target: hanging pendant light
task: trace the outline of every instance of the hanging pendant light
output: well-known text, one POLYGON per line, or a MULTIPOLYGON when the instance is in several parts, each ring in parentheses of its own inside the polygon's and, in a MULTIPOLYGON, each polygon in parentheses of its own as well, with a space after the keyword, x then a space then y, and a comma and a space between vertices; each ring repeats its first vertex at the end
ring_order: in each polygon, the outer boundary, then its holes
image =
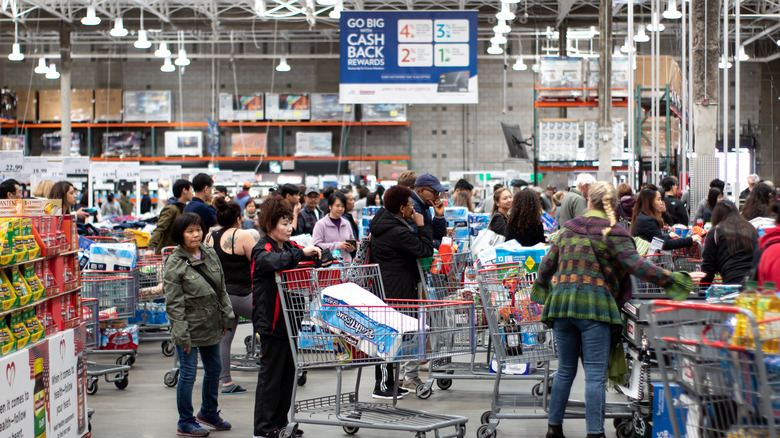
POLYGON ((110 30, 109 34, 114 37, 124 37, 128 35, 128 30, 124 28, 123 23, 123 18, 120 17, 115 20, 115 26, 110 30))
POLYGON ((634 37, 634 41, 638 43, 644 43, 649 41, 650 37, 646 34, 644 26, 640 25, 638 27, 636 35, 634 37))
POLYGON ((46 73, 45 78, 48 79, 59 79, 60 77, 60 73, 56 71, 56 67, 53 63, 49 65, 49 71, 46 73))
POLYGON ((493 38, 490 39, 491 44, 496 45, 506 44, 507 43, 507 39, 504 35, 500 34, 495 34, 493 38))
POLYGON ((151 47, 151 43, 148 39, 147 36, 147 31, 143 29, 142 29, 138 31, 138 38, 136 42, 134 43, 134 47, 138 49, 147 49, 151 47))
POLYGON ((741 46, 737 56, 737 59, 740 61, 746 61, 750 59, 750 58, 745 51, 745 47, 743 46, 741 46))
POLYGON ((338 0, 333 9, 329 12, 329 17, 333 19, 340 19, 341 15, 341 13, 343 10, 343 2, 342 0, 338 0))
POLYGON ((88 26, 93 26, 101 24, 101 19, 96 14, 96 10, 95 6, 91 5, 87 7, 87 15, 81 19, 81 24, 88 26))
POLYGON ((14 24, 15 24, 14 42, 12 46, 12 52, 8 56, 9 61, 22 61, 25 57, 20 48, 20 44, 18 42, 18 24, 15 20, 14 24))
POLYGON ((515 14, 510 11, 509 7, 509 3, 501 1, 501 7, 500 11, 496 14, 496 18, 500 20, 510 21, 515 19, 515 14))
POLYGON ((663 12, 663 17, 666 19, 674 20, 682 18, 682 13, 677 10, 676 4, 676 0, 668 0, 667 10, 663 12))
POLYGON ((286 57, 282 57, 279 63, 276 67, 276 71, 279 72, 288 72, 291 70, 291 66, 287 63, 287 59, 286 57))
POLYGON ((171 62, 171 61, 170 57, 166 57, 164 63, 161 67, 160 70, 167 73, 173 72, 175 71, 175 67, 171 62))
POLYGON ((528 67, 523 61, 523 57, 519 55, 515 63, 512 67, 514 71, 525 71, 529 68, 528 67))
POLYGON ((164 58, 170 57, 171 55, 171 51, 169 50, 166 42, 160 42, 158 46, 158 48, 154 53, 155 57, 164 58))
POLYGON ((499 34, 506 34, 511 32, 511 27, 503 20, 499 20, 497 25, 493 27, 493 29, 494 33, 499 34))
POLYGON ((35 74, 47 74, 49 71, 49 67, 47 66, 45 58, 39 58, 39 60, 38 64, 34 70, 35 74))
POLYGON ((500 55, 504 52, 500 45, 496 44, 491 44, 491 46, 487 49, 487 53, 493 55, 500 55))
POLYGON ((657 12, 652 15, 651 23, 646 26, 647 31, 652 32, 663 32, 665 29, 665 27, 660 21, 658 13, 657 12))

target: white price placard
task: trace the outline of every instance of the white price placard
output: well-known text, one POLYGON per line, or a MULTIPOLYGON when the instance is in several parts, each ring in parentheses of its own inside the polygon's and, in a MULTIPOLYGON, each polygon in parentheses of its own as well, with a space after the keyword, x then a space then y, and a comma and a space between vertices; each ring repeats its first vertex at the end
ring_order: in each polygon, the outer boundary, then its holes
POLYGON ((117 174, 117 168, 116 163, 106 162, 92 162, 90 165, 90 175, 92 179, 98 182, 105 182, 110 180, 112 181, 116 180, 117 174))
POLYGON ((12 173, 18 174, 24 171, 24 158, 23 151, 0 151, 0 170, 3 174, 12 173))
POLYGON ((37 179, 37 181, 44 180, 50 180, 51 165, 47 157, 26 157, 24 161, 24 172, 37 179))
POLYGON ((436 44, 434 48, 434 65, 437 67, 469 67, 469 44, 436 44))
POLYGON ((89 174, 90 165, 90 161, 89 157, 64 157, 62 162, 64 172, 69 175, 83 175, 85 176, 89 174))
POLYGON ((417 20, 413 19, 407 20, 398 20, 398 43, 425 43, 432 42, 432 36, 433 24, 432 20, 417 20))
POLYGON ((140 176, 140 162, 123 162, 116 170, 116 179, 119 180, 133 181, 137 180, 140 176))
POLYGON ((160 167, 160 179, 164 179, 170 181, 171 184, 177 180, 182 178, 182 169, 180 165, 164 165, 160 167))
POLYGON ((431 67, 433 64, 433 46, 430 44, 398 44, 398 65, 401 67, 431 67))
POLYGON ((468 20, 462 20, 458 19, 454 20, 448 20, 435 20, 434 27, 434 42, 469 42, 469 24, 468 20))

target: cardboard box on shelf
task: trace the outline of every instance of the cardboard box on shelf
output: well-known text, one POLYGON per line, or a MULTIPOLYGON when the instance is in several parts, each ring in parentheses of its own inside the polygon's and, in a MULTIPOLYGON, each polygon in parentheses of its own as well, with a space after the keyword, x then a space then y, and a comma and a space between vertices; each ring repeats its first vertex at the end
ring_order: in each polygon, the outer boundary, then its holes
MULTIPOLYGON (((652 123, 653 117, 648 117, 646 121, 642 124, 641 151, 641 156, 652 156, 652 123)), ((670 134, 670 149, 672 154, 674 154, 681 137, 680 121, 675 117, 670 117, 670 126, 669 130, 670 134)), ((666 136, 667 132, 665 127, 666 117, 658 117, 659 132, 658 139, 658 145, 661 155, 666 155, 666 136)))
POLYGON ((538 159, 542 161, 572 161, 577 159, 579 140, 579 119, 539 119, 539 144, 538 159))
POLYGON ((232 156, 267 156, 267 147, 266 145, 267 137, 266 133, 233 133, 231 136, 232 152, 232 156))
POLYGON ((94 121, 122 121, 122 89, 96 89, 94 96, 94 121))
POLYGON ((37 95, 37 91, 33 90, 16 90, 17 102, 17 121, 33 122, 37 120, 37 106, 38 102, 37 95))
MULTIPOLYGON (((93 117, 93 90, 77 90, 71 90, 71 122, 92 121, 93 117)), ((61 97, 60 90, 40 90, 38 95, 39 109, 40 121, 61 121, 61 97)))
POLYGON ((377 163, 377 179, 382 180, 397 180, 398 176, 404 171, 408 170, 408 163, 404 161, 395 162, 387 161, 381 161, 377 163))
MULTIPOLYGON (((681 90, 682 76, 678 65, 672 56, 660 56, 655 58, 658 69, 657 86, 661 91, 667 83, 670 85, 670 89, 678 92, 681 90)), ((649 56, 636 56, 636 69, 635 73, 636 83, 640 85, 644 88, 648 88, 652 87, 653 57, 649 56)), ((652 97, 653 95, 650 90, 642 92, 642 97, 652 97)))
POLYGON ((539 90, 538 97, 543 98, 582 98, 584 89, 582 89, 584 85, 583 74, 583 64, 581 58, 542 57, 539 70, 540 78, 539 87, 547 90, 539 90))

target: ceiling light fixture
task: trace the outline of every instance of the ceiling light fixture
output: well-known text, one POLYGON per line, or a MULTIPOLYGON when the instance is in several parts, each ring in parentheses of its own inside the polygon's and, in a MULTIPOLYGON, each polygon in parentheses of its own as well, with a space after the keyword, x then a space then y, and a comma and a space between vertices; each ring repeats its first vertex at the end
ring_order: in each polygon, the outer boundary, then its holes
POLYGON ((164 58, 170 57, 171 55, 171 51, 169 50, 166 42, 160 42, 158 46, 158 48, 154 53, 155 57, 164 58))
POLYGON ((676 4, 676 0, 668 0, 667 10, 663 12, 662 16, 666 19, 674 20, 682 18, 682 13, 677 10, 676 4))
POLYGON ((128 35, 128 30, 124 28, 123 23, 123 18, 120 17, 115 20, 115 26, 110 30, 109 34, 114 37, 124 37, 128 35))
POLYGON ((487 53, 493 55, 500 55, 504 53, 503 49, 497 44, 491 44, 491 46, 487 49, 487 53))
POLYGON ((267 12, 266 9, 265 1, 263 0, 255 0, 254 7, 255 12, 261 17, 265 17, 267 12))
POLYGON ((171 63, 171 59, 170 57, 166 57, 164 63, 161 67, 160 70, 167 73, 174 72, 175 70, 175 66, 171 63))
POLYGON ((61 78, 60 77, 60 73, 56 71, 56 67, 54 63, 53 63, 49 65, 49 67, 48 71, 45 76, 46 79, 52 79, 52 80, 61 78))
POLYGON ((729 68, 729 70, 733 66, 731 62, 727 62, 725 58, 725 56, 722 56, 718 66, 719 69, 729 68))
POLYGON ((291 70, 291 66, 287 63, 287 59, 286 57, 282 57, 279 63, 276 67, 276 71, 281 72, 288 72, 291 70))
POLYGON ((638 27, 636 35, 634 37, 634 41, 638 43, 644 43, 649 41, 650 37, 646 34, 644 26, 640 25, 638 27))
POLYGON ((624 44, 620 49, 621 52, 626 53, 630 53, 635 51, 633 45, 629 36, 626 36, 624 43, 624 44))
POLYGON ((745 47, 743 46, 741 46, 737 56, 737 59, 740 61, 746 61, 750 59, 750 58, 745 51, 745 47))
POLYGON ((12 61, 21 61, 25 58, 23 53, 21 52, 20 45, 18 42, 18 22, 14 21, 15 26, 14 41, 12 48, 12 52, 8 55, 8 59, 12 61))
POLYGON ((138 38, 136 42, 134 43, 134 47, 138 49, 147 49, 151 47, 151 43, 148 39, 147 36, 147 31, 143 29, 142 29, 138 31, 138 38))
POLYGON ((187 57, 186 50, 182 48, 183 49, 179 49, 178 53, 178 57, 175 59, 174 64, 177 66, 184 67, 189 66, 191 62, 189 58, 187 57))
POLYGON ((496 45, 506 44, 507 43, 507 39, 504 35, 500 34, 495 34, 493 38, 490 39, 491 44, 496 45))
POLYGON ((336 5, 338 1, 336 0, 316 0, 316 3, 321 6, 334 6, 336 5))
POLYGON ((515 14, 510 11, 509 7, 509 3, 501 1, 501 7, 500 11, 496 14, 496 18, 500 20, 510 21, 515 19, 515 14))
POLYGON ((660 21, 658 13, 657 12, 652 15, 651 23, 646 26, 647 31, 652 32, 663 32, 665 29, 665 27, 660 21))
POLYGON ((511 31, 511 27, 503 20, 499 20, 498 24, 495 26, 493 28, 494 33, 499 34, 503 34, 510 33, 511 31))
POLYGON ((514 71, 526 71, 529 67, 525 64, 524 64, 522 56, 518 56, 518 57, 515 63, 512 67, 514 71))
POLYGON ((329 17, 333 19, 340 19, 341 15, 341 13, 343 10, 343 2, 342 0, 338 0, 336 4, 329 14, 329 17))
POLYGON ((81 24, 88 26, 93 26, 101 24, 101 19, 96 14, 96 10, 95 6, 91 5, 87 7, 87 15, 81 19, 81 24))
POLYGON ((34 70, 35 74, 46 74, 50 71, 46 63, 45 58, 39 58, 39 60, 38 64, 34 70))

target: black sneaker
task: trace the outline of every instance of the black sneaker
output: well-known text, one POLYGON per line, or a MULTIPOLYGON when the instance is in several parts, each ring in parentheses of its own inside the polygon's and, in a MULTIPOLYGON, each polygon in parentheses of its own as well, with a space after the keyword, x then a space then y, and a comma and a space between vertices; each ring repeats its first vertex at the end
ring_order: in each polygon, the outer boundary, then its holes
POLYGON ((189 422, 179 422, 177 428, 177 435, 183 436, 194 437, 205 437, 209 435, 209 431, 208 431, 203 428, 195 421, 189 422))
POLYGON ((196 417, 197 421, 203 424, 210 426, 219 431, 231 430, 232 426, 230 423, 221 418, 219 414, 222 411, 218 411, 216 414, 210 415, 203 414, 201 410, 196 417))
MULTIPOLYGON (((378 399, 393 399, 394 397, 393 391, 388 390, 386 391, 376 390, 372 393, 372 397, 378 399)), ((403 398, 403 394, 399 392, 396 398, 400 399, 403 398)))
POLYGON ((403 396, 404 396, 410 392, 409 390, 399 386, 398 388, 398 392, 399 398, 403 396))

